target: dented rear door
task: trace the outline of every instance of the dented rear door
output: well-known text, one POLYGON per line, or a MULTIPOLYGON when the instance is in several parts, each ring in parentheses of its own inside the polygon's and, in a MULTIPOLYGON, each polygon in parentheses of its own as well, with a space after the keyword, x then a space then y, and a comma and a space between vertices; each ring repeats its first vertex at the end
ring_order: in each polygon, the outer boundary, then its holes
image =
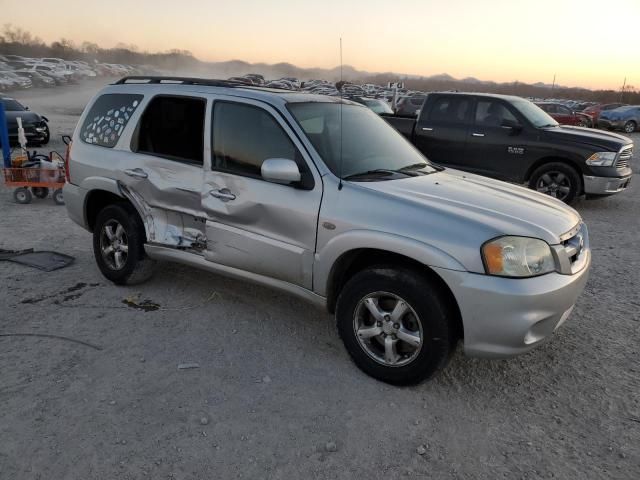
POLYGON ((202 207, 206 215, 206 228, 207 246, 204 256, 210 261, 312 289, 312 272, 318 216, 322 193, 322 182, 305 149, 277 110, 261 101, 232 97, 215 99, 211 109, 212 134, 209 164, 205 168, 202 195, 202 207), (296 161, 304 177, 304 184, 286 185, 267 182, 259 174, 261 162, 267 158, 288 158, 296 161))
POLYGON ((117 175, 124 195, 130 199, 142 216, 150 243, 176 247, 203 249, 205 244, 204 214, 200 199, 200 194, 203 178, 204 145, 207 99, 190 93, 186 95, 157 95, 142 105, 144 110, 132 138, 130 151, 123 152, 117 175))

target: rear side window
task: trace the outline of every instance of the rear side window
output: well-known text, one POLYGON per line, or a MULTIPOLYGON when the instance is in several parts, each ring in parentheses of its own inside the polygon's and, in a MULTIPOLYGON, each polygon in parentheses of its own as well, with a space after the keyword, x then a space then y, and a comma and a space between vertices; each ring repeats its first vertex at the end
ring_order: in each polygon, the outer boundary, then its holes
POLYGON ((204 139, 204 125, 206 105, 206 100, 202 98, 174 96, 157 96, 150 101, 141 118, 138 130, 137 147, 132 148, 139 153, 145 153, 180 161, 202 165, 203 161, 204 139))
POLYGON ((436 100, 431 108, 430 117, 431 121, 446 123, 460 123, 465 121, 466 119, 470 104, 470 100, 466 98, 444 97, 436 100))
POLYGON ((99 97, 91 107, 80 130, 80 139, 86 143, 97 145, 104 147, 111 148, 116 145, 124 129, 143 98, 143 95, 133 94, 106 94, 99 97))
POLYGON ((282 158, 296 161, 300 167, 304 163, 296 147, 274 118, 267 112, 260 108, 248 105, 223 102, 216 102, 213 115, 213 158, 212 165, 213 169, 224 171, 239 175, 261 178, 261 166, 264 160, 271 158, 282 158))

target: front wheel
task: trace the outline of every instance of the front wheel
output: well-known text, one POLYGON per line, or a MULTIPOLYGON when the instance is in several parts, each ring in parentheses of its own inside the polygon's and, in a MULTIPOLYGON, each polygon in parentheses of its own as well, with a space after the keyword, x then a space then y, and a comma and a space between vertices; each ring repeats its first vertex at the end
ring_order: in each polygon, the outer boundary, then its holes
POLYGON ((633 121, 629 121, 624 125, 624 129, 625 133, 631 133, 635 132, 637 128, 637 124, 633 121))
POLYGON ((553 162, 538 167, 533 173, 530 178, 529 187, 541 193, 547 194, 568 204, 574 201, 581 192, 581 180, 577 171, 567 164, 558 162, 553 162))
POLYGON ((104 276, 116 284, 121 285, 141 283, 151 277, 153 273, 155 262, 147 256, 144 250, 145 236, 144 226, 139 216, 133 207, 123 202, 105 207, 98 215, 93 232, 93 243, 94 255, 99 268, 104 276))
POLYGON ((32 200, 32 194, 26 187, 21 187, 14 190, 13 195, 15 201, 20 204, 29 204, 32 200))
POLYGON ((358 273, 347 282, 338 298, 336 312, 337 328, 346 348, 354 362, 362 371, 379 380, 396 385, 414 384, 431 377, 446 365, 455 340, 452 313, 440 288, 417 271, 384 266, 370 268, 358 273))
POLYGON ((63 205, 65 204, 64 200, 63 191, 62 189, 56 189, 53 193, 53 198, 54 202, 58 205, 63 205))
POLYGON ((584 118, 580 118, 578 121, 578 126, 582 127, 587 128, 591 127, 591 123, 588 119, 584 118))

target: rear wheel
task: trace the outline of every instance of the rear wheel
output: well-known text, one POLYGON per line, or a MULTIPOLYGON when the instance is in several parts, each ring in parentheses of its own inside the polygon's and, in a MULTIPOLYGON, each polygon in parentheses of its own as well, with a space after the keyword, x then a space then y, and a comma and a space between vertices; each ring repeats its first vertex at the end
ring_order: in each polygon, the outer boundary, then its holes
POLYGON ((93 241, 94 255, 99 268, 104 276, 113 282, 120 285, 141 283, 151 277, 153 273, 155 262, 147 256, 144 250, 145 232, 142 222, 136 211, 130 205, 123 203, 106 206, 98 215, 93 233, 93 241))
POLYGON ((633 121, 628 121, 624 126, 624 131, 627 133, 631 133, 635 132, 637 128, 637 124, 633 121))
POLYGON ((358 273, 348 281, 342 290, 337 301, 336 316, 338 330, 348 352, 356 365, 367 374, 379 380, 393 384, 414 384, 431 377, 446 365, 455 340, 452 313, 439 287, 428 280, 417 271, 384 266, 370 268, 358 273))
POLYGON ((553 162, 541 166, 535 170, 531 176, 529 184, 530 188, 534 189, 541 193, 549 195, 566 203, 571 203, 581 192, 581 181, 580 176, 574 168, 564 163, 557 162, 553 162))
POLYGON ((578 126, 587 128, 590 127, 591 127, 591 123, 588 119, 584 118, 581 117, 578 121, 578 126))
POLYGON ((20 204, 29 204, 32 200, 32 194, 27 188, 21 187, 14 190, 13 195, 15 201, 20 204))
POLYGON ((33 187, 31 189, 34 196, 40 199, 43 199, 47 197, 49 192, 48 188, 44 187, 33 187))

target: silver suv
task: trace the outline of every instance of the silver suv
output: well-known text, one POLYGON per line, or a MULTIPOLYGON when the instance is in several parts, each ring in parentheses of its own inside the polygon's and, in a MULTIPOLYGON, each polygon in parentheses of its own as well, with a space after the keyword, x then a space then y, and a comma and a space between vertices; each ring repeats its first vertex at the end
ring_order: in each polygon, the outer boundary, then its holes
POLYGON ((78 123, 69 152, 64 197, 70 218, 92 233, 95 257, 102 274, 116 284, 132 284, 149 278, 157 260, 177 262, 287 291, 335 313, 339 334, 356 365, 375 378, 394 384, 417 383, 442 368, 460 339, 468 355, 494 357, 525 353, 550 336, 568 317, 587 280, 591 255, 586 228, 577 212, 561 202, 528 189, 433 165, 382 119, 362 105, 337 98, 248 86, 226 81, 153 77, 128 77, 103 89, 90 103, 78 123))

